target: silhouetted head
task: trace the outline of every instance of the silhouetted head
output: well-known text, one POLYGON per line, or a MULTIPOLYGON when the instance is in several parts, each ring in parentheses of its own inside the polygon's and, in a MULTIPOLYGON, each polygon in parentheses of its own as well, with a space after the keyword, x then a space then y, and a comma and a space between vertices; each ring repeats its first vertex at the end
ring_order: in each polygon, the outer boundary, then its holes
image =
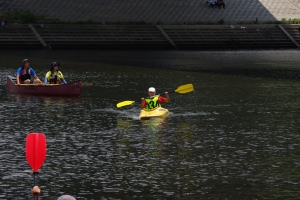
POLYGON ((73 196, 67 195, 63 195, 61 196, 56 200, 76 200, 73 196))
POLYGON ((29 59, 24 59, 22 62, 22 67, 29 67, 30 63, 29 59))
POLYGON ((54 67, 59 66, 59 63, 55 62, 52 62, 50 65, 50 70, 53 71, 54 67))

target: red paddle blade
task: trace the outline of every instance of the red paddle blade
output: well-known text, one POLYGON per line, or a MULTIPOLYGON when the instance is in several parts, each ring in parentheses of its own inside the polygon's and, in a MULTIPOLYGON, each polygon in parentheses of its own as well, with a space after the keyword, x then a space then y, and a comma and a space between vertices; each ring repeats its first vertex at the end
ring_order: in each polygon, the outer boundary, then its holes
POLYGON ((46 156, 46 138, 44 134, 40 133, 29 133, 26 138, 26 157, 27 161, 33 170, 34 172, 38 172, 39 168, 41 167, 45 160, 46 156))

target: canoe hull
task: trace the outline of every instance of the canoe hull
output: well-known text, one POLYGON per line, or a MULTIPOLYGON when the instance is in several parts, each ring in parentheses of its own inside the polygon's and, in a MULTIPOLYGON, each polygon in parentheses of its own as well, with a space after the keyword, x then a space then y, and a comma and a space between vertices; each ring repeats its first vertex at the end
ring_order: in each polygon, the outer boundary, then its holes
POLYGON ((29 84, 21 85, 16 85, 14 81, 16 79, 15 78, 11 76, 7 76, 7 88, 9 92, 25 94, 31 95, 35 95, 56 96, 79 96, 81 93, 82 87, 82 83, 80 80, 66 84, 60 85, 52 85, 54 86, 48 85, 27 85, 29 84))
POLYGON ((168 109, 167 109, 160 107, 158 108, 153 110, 147 111, 149 110, 141 110, 139 118, 142 120, 153 118, 164 118, 168 116, 169 116, 170 113, 169 113, 168 109))

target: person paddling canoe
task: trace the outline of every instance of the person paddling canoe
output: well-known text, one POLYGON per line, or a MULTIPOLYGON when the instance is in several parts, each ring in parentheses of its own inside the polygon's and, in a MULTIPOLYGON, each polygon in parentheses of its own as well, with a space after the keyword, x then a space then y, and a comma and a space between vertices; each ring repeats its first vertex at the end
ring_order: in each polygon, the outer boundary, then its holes
POLYGON ((59 84, 64 83, 62 84, 67 84, 67 83, 64 78, 62 72, 61 73, 58 69, 59 64, 56 62, 52 62, 50 65, 50 71, 48 71, 46 75, 44 80, 44 84, 59 84))
POLYGON ((43 84, 37 76, 35 72, 30 66, 30 61, 28 59, 24 59, 22 62, 22 66, 17 70, 17 75, 16 80, 18 85, 21 84, 43 84), (33 81, 32 79, 32 75, 34 79, 33 81))
POLYGON ((165 92, 165 94, 166 98, 163 97, 159 95, 155 95, 156 93, 156 91, 154 87, 150 87, 148 90, 148 93, 149 97, 145 98, 141 98, 141 109, 150 110, 152 110, 158 107, 161 107, 161 104, 165 102, 170 102, 170 100, 168 92, 165 92))

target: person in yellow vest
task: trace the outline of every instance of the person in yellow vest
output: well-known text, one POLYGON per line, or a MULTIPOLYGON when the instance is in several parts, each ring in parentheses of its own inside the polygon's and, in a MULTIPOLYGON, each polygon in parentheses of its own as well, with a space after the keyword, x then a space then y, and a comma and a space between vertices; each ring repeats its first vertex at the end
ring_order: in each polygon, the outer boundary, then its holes
POLYGON ((158 107, 161 107, 161 104, 165 102, 170 102, 170 100, 168 92, 165 92, 165 94, 166 98, 163 97, 159 95, 155 95, 156 93, 156 91, 154 87, 150 87, 148 90, 148 93, 149 97, 145 98, 141 98, 141 109, 150 110, 152 110, 158 107))
POLYGON ((62 72, 61 73, 58 69, 59 64, 56 62, 52 62, 50 65, 50 71, 48 71, 46 75, 44 80, 44 84, 67 84, 67 83, 64 78, 62 72))

